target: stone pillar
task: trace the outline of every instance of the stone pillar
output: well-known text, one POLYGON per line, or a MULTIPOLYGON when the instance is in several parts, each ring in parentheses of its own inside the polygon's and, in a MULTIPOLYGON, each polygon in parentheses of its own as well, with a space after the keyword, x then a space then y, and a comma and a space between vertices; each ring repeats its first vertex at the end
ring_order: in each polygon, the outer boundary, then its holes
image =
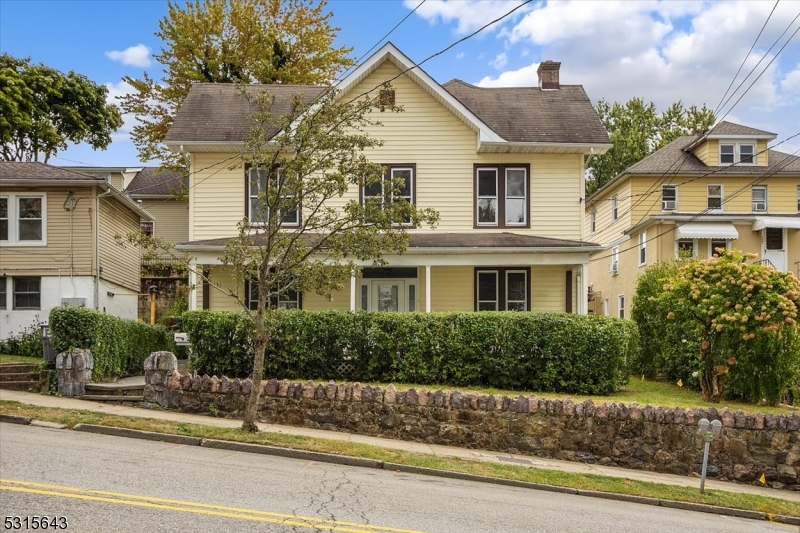
POLYGON ((67 352, 63 352, 57 355, 56 360, 56 368, 58 376, 58 391, 61 396, 81 396, 85 394, 85 384, 91 381, 93 366, 93 358, 90 350, 76 349, 67 352))
POLYGON ((169 390, 167 385, 170 375, 177 370, 177 358, 173 353, 166 351, 158 351, 150 354, 144 363, 145 378, 144 399, 145 402, 155 403, 164 408, 173 408, 178 406, 178 398, 179 392, 175 390, 169 390))

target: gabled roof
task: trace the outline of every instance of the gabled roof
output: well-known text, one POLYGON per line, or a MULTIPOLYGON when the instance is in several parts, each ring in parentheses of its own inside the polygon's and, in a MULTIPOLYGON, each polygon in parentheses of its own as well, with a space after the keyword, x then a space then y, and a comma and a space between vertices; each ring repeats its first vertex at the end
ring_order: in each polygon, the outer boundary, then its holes
MULTIPOLYGON (((171 144, 197 142, 231 142, 242 143, 252 127, 250 115, 260 110, 255 96, 264 91, 268 91, 275 96, 269 111, 276 116, 287 115, 291 110, 292 97, 299 96, 307 105, 328 88, 324 87, 307 85, 254 84, 242 86, 222 83, 195 83, 182 104, 165 138, 165 144, 171 144), (251 101, 247 100, 241 92, 243 87, 251 101)), ((268 135, 275 135, 279 130, 273 127, 267 131, 268 135)))
MULTIPOLYGON (((455 80, 443 87, 393 45, 389 42, 334 87, 342 94, 347 94, 381 65, 388 61, 478 134, 479 143, 486 143, 486 151, 499 151, 504 148, 520 150, 525 148, 538 149, 543 145, 587 153, 602 153, 611 147, 607 134, 582 87, 567 85, 558 90, 542 91, 537 87, 484 89, 455 80)), ((184 144, 197 151, 205 146, 241 144, 251 127, 249 117, 256 108, 242 97, 240 88, 231 84, 213 84, 202 83, 193 85, 177 114, 165 140, 172 149, 179 149, 184 144)), ((306 103, 310 103, 328 88, 318 86, 253 84, 245 88, 253 96, 266 89, 275 96, 271 112, 277 115, 289 113, 291 97, 300 94, 306 103)), ((272 136, 277 133, 277 128, 266 132, 272 136)))
POLYGON ((708 133, 709 137, 713 138, 716 136, 759 136, 775 138, 777 134, 742 125, 726 121, 722 121, 711 129, 708 133))
POLYGON ((167 170, 160 170, 159 167, 145 167, 137 173, 128 185, 125 191, 134 197, 141 196, 171 196, 180 192, 188 186, 187 177, 181 173, 167 170))
POLYGON ((610 140, 583 88, 578 85, 561 85, 559 90, 542 90, 537 87, 481 88, 457 79, 444 83, 443 88, 470 109, 505 140, 513 142, 562 143, 587 144, 609 144, 610 140))
POLYGON ((52 166, 38 162, 30 162, 0 161, 0 180, 7 181, 22 181, 81 182, 87 182, 87 184, 92 184, 92 182, 105 183, 105 180, 101 177, 83 173, 61 167, 52 166))

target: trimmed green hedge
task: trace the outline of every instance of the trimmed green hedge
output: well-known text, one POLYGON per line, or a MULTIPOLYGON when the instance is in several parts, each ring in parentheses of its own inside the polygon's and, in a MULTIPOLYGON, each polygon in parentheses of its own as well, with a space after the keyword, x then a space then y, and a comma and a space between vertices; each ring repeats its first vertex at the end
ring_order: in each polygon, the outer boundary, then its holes
POLYGON ((155 326, 131 320, 125 320, 82 307, 60 307, 50 310, 49 321, 52 343, 57 354, 74 348, 91 349, 94 360, 93 379, 99 379, 138 374, 142 373, 144 360, 154 351, 165 350, 174 351, 174 343, 170 333, 162 326, 155 326))
MULTIPOLYGON (((341 379, 341 366, 350 365, 354 369, 346 373, 347 378, 365 382, 408 382, 433 385, 473 386, 589 394, 607 394, 615 391, 628 379, 628 362, 638 355, 638 332, 633 322, 610 318, 556 313, 352 313, 332 311, 278 311, 270 325, 273 333, 265 364, 265 376, 292 379, 341 379)), ((193 311, 183 314, 183 325, 193 345, 193 368, 201 374, 246 378, 252 370, 252 350, 248 335, 253 323, 250 314, 203 311, 193 311)))

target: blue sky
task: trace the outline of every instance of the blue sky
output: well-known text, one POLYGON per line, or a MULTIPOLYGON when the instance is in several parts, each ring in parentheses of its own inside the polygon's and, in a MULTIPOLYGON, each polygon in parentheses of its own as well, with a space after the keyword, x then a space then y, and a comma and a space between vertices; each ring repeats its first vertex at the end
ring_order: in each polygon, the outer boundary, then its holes
MULTIPOLYGON (((625 100, 638 95, 663 107, 676 100, 715 108, 775 4, 766 0, 741 2, 659 1, 625 2, 532 2, 503 22, 425 64, 423 68, 442 84, 455 77, 484 86, 535 85, 537 64, 545 58, 562 62, 562 83, 583 84, 592 100, 625 100)), ((0 0, 0 51, 27 57, 64 71, 75 70, 108 87, 114 96, 127 90, 121 82, 122 75, 140 76, 144 70, 157 77, 161 68, 148 55, 163 45, 154 35, 167 3, 161 0, 69 1, 0 0)), ((766 58, 728 106, 723 107, 723 115, 766 64, 775 60, 725 119, 778 133, 777 143, 800 131, 800 32, 776 58, 776 52, 800 25, 798 18, 772 51, 766 52, 800 11, 800 0, 781 0, 742 72, 747 74, 762 57, 766 58)), ((517 0, 427 0, 389 39, 412 59, 418 62, 521 3, 517 0)), ((333 24, 341 28, 336 44, 354 47, 353 57, 359 57, 418 4, 420 0, 331 0, 327 8, 334 12, 333 24)), ((107 151, 94 151, 85 146, 72 146, 50 162, 65 165, 135 166, 141 164, 126 134, 132 123, 130 117, 107 151)), ((777 148, 790 153, 800 148, 800 136, 777 148)))

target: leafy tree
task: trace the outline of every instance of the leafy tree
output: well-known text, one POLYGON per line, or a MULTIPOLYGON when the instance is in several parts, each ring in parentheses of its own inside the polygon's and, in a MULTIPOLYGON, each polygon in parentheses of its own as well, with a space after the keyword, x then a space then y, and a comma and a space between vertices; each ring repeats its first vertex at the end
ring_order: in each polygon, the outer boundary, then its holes
POLYGON ((658 112, 654 103, 646 103, 640 98, 633 98, 624 104, 611 103, 601 100, 596 104, 595 109, 609 134, 613 147, 605 154, 592 157, 586 166, 591 175, 586 184, 586 195, 591 195, 621 172, 682 135, 687 135, 699 130, 706 130, 715 123, 715 114, 704 105, 700 108, 696 106, 685 108, 679 100, 661 113, 658 112))
POLYGON ((66 74, 42 64, 32 64, 30 58, 19 59, 3 52, 0 57, 0 154, 4 161, 38 161, 40 157, 46 162, 60 150, 66 149, 67 142, 78 143, 85 142, 95 149, 105 149, 111 141, 111 133, 122 125, 122 118, 116 106, 106 103, 107 87, 95 83, 84 76, 71 71, 66 74))
POLYGON ((194 82, 235 83, 329 84, 337 73, 354 64, 347 56, 351 49, 332 46, 338 28, 329 26, 330 13, 324 13, 325 0, 315 4, 310 0, 196 0, 183 5, 168 1, 168 13, 159 23, 159 31, 155 33, 166 45, 154 58, 164 67, 164 76, 159 82, 144 72, 142 79, 123 78, 135 91, 121 98, 121 106, 125 113, 133 113, 138 120, 131 135, 142 161, 161 159, 163 167, 178 171, 185 171, 185 162, 180 156, 166 149, 162 143, 180 106, 194 82))
MULTIPOLYGON (((688 261, 680 266, 674 276, 663 285, 663 293, 656 297, 664 313, 682 327, 696 332, 699 342, 697 375, 704 400, 718 402, 722 396, 725 383, 730 368, 739 363, 739 358, 759 357, 757 366, 751 361, 741 361, 748 370, 758 366, 767 369, 778 368, 784 377, 778 376, 774 384, 754 384, 749 390, 781 389, 780 381, 791 381, 791 372, 796 371, 797 351, 796 344, 798 309, 800 302, 800 281, 790 272, 781 272, 766 266, 745 264, 754 255, 719 249, 718 256, 711 259, 688 261), (788 354, 780 350, 781 346, 788 349, 788 354)), ((761 379, 759 372, 740 377, 751 382, 761 379)))

